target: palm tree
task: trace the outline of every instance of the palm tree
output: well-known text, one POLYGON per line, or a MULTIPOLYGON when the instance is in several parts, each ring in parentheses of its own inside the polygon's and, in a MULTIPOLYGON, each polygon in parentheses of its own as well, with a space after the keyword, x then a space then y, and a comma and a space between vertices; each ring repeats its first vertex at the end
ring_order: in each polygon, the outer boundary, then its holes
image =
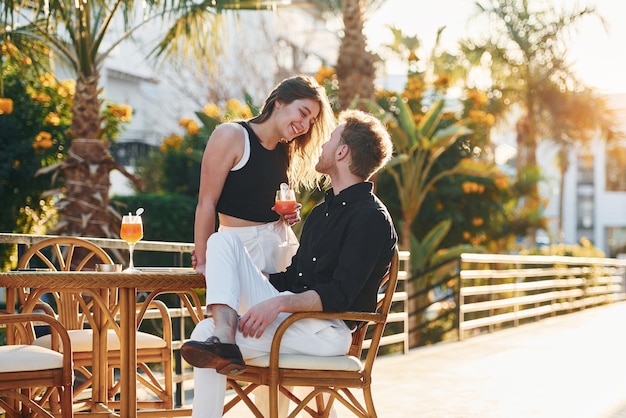
POLYGON ((43 40, 76 74, 76 87, 70 132, 72 140, 67 159, 53 168, 63 181, 62 190, 64 197, 58 205, 59 219, 56 232, 69 235, 115 237, 119 226, 119 215, 109 204, 109 172, 116 168, 136 182, 134 177, 113 159, 108 151, 108 143, 102 139, 102 124, 99 79, 103 62, 117 46, 149 22, 160 21, 170 25, 162 39, 153 51, 154 57, 164 59, 173 55, 190 54, 197 56, 214 51, 219 39, 216 30, 225 11, 248 9, 258 10, 290 3, 279 0, 155 0, 144 2, 129 0, 41 0, 25 2, 5 0, 0 3, 0 12, 8 22, 21 22, 10 30, 15 34, 43 40), (124 29, 116 39, 112 39, 110 28, 114 22, 120 22, 124 29))
POLYGON ((343 109, 349 107, 356 97, 365 100, 374 100, 375 63, 376 59, 374 55, 366 50, 366 39, 363 33, 363 15, 361 7, 361 0, 343 0, 343 12, 344 32, 338 54, 336 69, 339 86, 339 106, 343 109))
MULTIPOLYGON (((478 17, 486 17, 488 22, 481 22, 481 35, 486 37, 475 41, 468 40, 463 43, 465 55, 477 65, 486 60, 489 64, 487 69, 491 77, 493 92, 508 109, 521 111, 516 123, 517 143, 518 147, 517 164, 518 175, 527 170, 537 169, 536 152, 540 135, 550 131, 551 127, 546 122, 552 118, 545 118, 551 106, 544 99, 557 100, 572 89, 572 84, 561 84, 562 79, 575 80, 564 59, 567 51, 566 41, 569 34, 578 22, 587 17, 597 15, 594 7, 585 7, 571 11, 559 10, 547 3, 541 3, 546 6, 540 10, 533 7, 537 4, 524 0, 480 0, 475 3, 478 17), (557 94, 556 98, 542 93, 548 90, 557 94)), ((524 204, 528 211, 537 212, 540 208, 538 186, 534 183, 524 204)), ((534 233, 528 239, 534 244, 534 233)))

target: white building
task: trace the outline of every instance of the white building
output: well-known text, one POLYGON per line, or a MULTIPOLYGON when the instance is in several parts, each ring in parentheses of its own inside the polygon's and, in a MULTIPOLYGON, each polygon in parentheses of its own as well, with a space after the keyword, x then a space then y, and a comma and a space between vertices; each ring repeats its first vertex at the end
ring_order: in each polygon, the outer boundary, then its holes
MULTIPOLYGON (((585 237, 610 257, 626 256, 626 171, 626 139, 608 144, 598 138, 592 141, 588 150, 572 149, 570 153, 571 164, 565 176, 563 202, 563 232, 562 243, 573 244, 578 242, 585 237)), ((540 144, 538 151, 538 161, 542 168, 542 173, 545 179, 540 188, 541 195, 548 203, 545 214, 549 221, 548 236, 554 241, 558 241, 559 193, 559 175, 555 165, 557 148, 546 141, 540 144)), ((622 131, 626 133, 626 94, 609 95, 609 104, 616 112, 622 131)))

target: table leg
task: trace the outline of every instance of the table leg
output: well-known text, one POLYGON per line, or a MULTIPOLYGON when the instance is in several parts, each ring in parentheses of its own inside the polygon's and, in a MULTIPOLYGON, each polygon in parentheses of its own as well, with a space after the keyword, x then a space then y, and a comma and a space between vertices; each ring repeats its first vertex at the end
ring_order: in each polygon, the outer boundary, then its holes
POLYGON ((120 288, 120 313, 121 349, 120 358, 121 362, 120 371, 120 416, 131 418, 137 417, 136 381, 137 363, 136 336, 136 319, 135 308, 137 288, 120 288))
MULTIPOLYGON (((108 330, 110 326, 108 323, 106 315, 99 309, 95 309, 93 314, 95 326, 93 330, 93 338, 92 395, 92 399, 94 403, 94 411, 102 405, 108 404, 108 354, 108 330)), ((104 303, 108 306, 109 296, 109 289, 101 289, 97 292, 104 303)))

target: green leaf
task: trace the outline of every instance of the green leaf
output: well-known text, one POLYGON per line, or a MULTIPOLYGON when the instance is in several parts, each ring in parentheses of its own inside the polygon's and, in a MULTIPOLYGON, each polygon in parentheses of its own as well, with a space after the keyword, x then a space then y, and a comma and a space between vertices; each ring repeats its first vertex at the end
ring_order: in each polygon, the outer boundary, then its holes
POLYGON ((439 129, 436 131, 431 140, 430 146, 431 156, 433 159, 437 159, 444 152, 455 143, 460 136, 472 133, 472 130, 463 125, 454 124, 445 128, 439 129))
POLYGON ((419 132, 422 137, 430 139, 434 134, 438 126, 443 108, 444 104, 443 100, 440 99, 435 102, 426 113, 420 122, 417 128, 419 132))
POLYGON ((245 94, 245 101, 248 106, 250 109, 253 116, 257 116, 259 115, 261 111, 260 107, 255 105, 252 98, 250 94, 246 93, 245 94))
POLYGON ((424 271, 431 263, 430 261, 439 247, 439 246, 449 231, 452 225, 452 222, 449 218, 441 221, 429 231, 421 242, 418 240, 411 234, 411 260, 412 270, 415 274, 424 271))
POLYGON ((398 109, 398 114, 395 116, 401 129, 407 137, 409 146, 410 147, 418 141, 414 116, 410 109, 404 102, 402 98, 399 94, 396 94, 396 106, 398 109))
POLYGON ((216 127, 222 123, 221 121, 206 114, 202 112, 195 112, 196 115, 201 122, 204 126, 205 127, 208 134, 209 135, 213 132, 216 127))

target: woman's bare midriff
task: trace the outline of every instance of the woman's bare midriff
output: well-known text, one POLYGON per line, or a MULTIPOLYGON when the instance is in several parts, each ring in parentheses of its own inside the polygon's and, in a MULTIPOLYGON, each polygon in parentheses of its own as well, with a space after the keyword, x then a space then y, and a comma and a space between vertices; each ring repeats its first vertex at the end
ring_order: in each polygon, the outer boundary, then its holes
POLYGON ((258 222, 246 220, 219 213, 218 216, 220 225, 231 227, 241 227, 256 226, 266 224, 263 222, 258 222))

